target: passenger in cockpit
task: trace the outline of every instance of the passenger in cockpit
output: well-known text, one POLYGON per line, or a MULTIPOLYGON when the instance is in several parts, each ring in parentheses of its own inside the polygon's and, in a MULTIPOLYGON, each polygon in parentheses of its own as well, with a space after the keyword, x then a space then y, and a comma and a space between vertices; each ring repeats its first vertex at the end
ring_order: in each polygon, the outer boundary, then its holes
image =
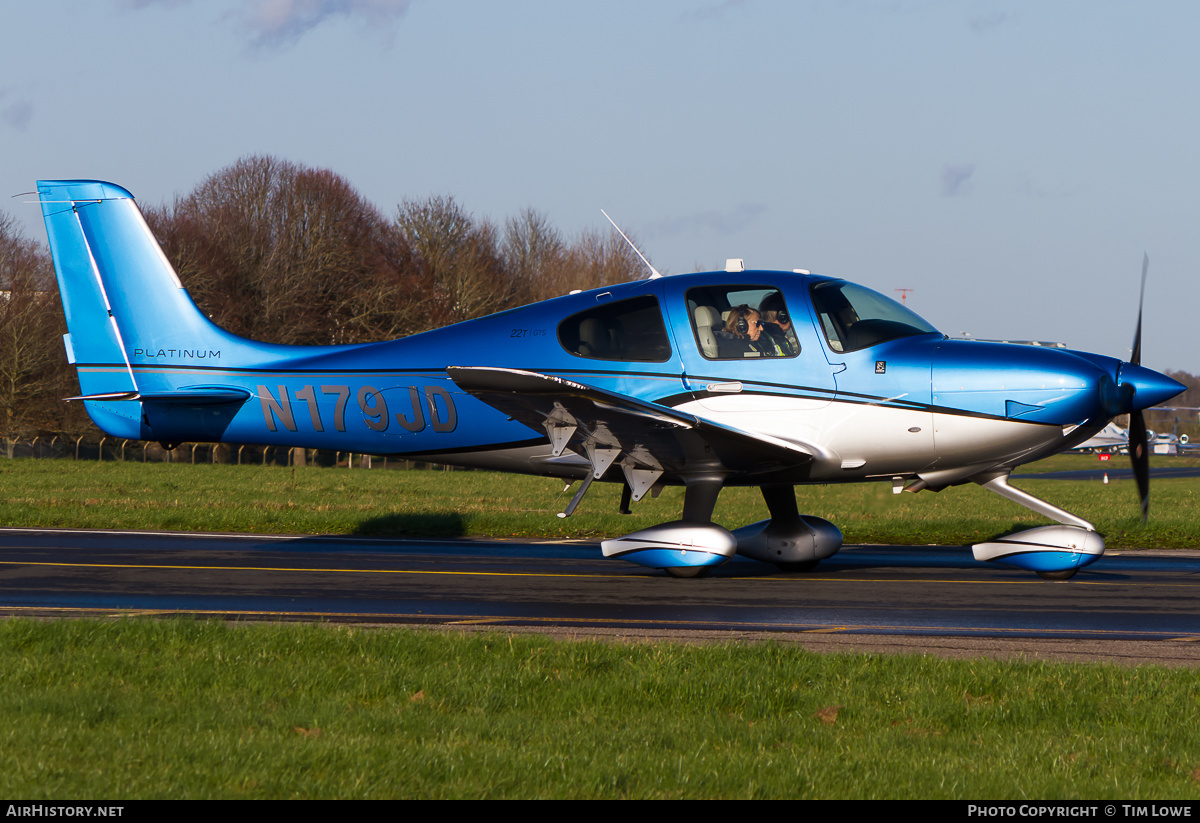
POLYGON ((759 312, 744 304, 731 309, 724 327, 716 333, 721 358, 772 356, 776 354, 775 348, 763 336, 763 323, 759 312))

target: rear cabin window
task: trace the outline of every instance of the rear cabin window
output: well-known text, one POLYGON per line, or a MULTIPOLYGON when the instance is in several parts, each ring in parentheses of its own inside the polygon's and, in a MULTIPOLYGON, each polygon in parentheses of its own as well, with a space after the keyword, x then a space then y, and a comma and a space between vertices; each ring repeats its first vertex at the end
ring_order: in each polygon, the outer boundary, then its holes
POLYGON ((689 289, 686 296, 689 315, 698 348, 704 357, 711 360, 721 360, 768 357, 796 357, 801 349, 782 293, 773 286, 711 286, 689 289))
POLYGON ((563 348, 573 355, 590 359, 635 362, 665 362, 671 357, 671 349, 658 300, 651 295, 601 305, 573 315, 561 322, 558 328, 558 339, 563 348))

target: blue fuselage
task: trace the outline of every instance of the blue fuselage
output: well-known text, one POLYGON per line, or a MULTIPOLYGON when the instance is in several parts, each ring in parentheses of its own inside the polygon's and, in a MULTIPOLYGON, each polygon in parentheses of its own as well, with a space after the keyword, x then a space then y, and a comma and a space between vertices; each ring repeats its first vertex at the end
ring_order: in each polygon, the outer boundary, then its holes
MULTIPOLYGON (((671 276, 571 295, 390 342, 325 348, 292 348, 205 334, 203 329, 159 330, 126 341, 133 379, 146 398, 195 389, 248 391, 244 402, 88 401, 89 410, 103 429, 116 436, 169 442, 201 440, 323 448, 391 455, 428 456, 442 461, 571 476, 578 471, 553 467, 537 457, 545 451, 546 434, 514 421, 460 390, 446 375, 448 365, 516 368, 556 376, 718 420, 730 426, 796 441, 818 450, 820 458, 793 481, 832 482, 988 464, 1015 464, 1079 443, 1122 409, 1111 396, 1122 362, 1112 358, 1025 346, 954 340, 920 325, 852 315, 843 307, 822 305, 823 293, 841 282, 804 274, 754 271, 671 276), (750 351, 749 335, 722 331, 732 300, 771 299, 786 307, 786 342, 779 352, 750 351), (853 336, 868 325, 876 337, 853 336)), ((82 384, 125 365, 89 362, 77 352, 82 384)), ((756 324, 772 314, 750 306, 756 324)), ((1144 389, 1166 393, 1170 385, 1144 389)))

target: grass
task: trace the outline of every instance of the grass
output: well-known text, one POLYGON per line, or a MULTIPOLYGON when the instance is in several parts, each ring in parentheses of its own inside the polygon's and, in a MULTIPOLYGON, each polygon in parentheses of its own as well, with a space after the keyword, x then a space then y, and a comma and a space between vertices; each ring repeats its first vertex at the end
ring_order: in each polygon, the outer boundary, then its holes
POLYGON ((1191 670, 821 654, 771 644, 710 646, 557 642, 533 636, 478 636, 311 625, 246 626, 209 621, 9 621, 0 622, 0 713, 0 794, 29 799, 102 798, 773 798, 1060 798, 1119 799, 1200 797, 1200 704, 1191 670))
MULTIPOLYGON (((620 487, 614 484, 596 484, 572 519, 555 517, 571 498, 558 480, 483 472, 351 470, 333 468, 132 463, 19 459, 0 461, 0 526, 67 527, 408 536, 473 536, 601 539, 679 518, 682 507, 682 489, 667 488, 658 499, 644 498, 629 517, 617 514, 620 487)), ((961 545, 1050 522, 971 483, 933 493, 893 495, 888 482, 799 488, 800 511, 826 518, 841 527, 848 543, 961 545)), ((1026 479, 1013 484, 1095 523, 1110 549, 1155 548, 1195 548, 1200 530, 1200 480, 1172 479, 1154 481, 1151 520, 1143 526, 1133 481, 1100 482, 1026 479)), ((756 488, 730 488, 722 493, 713 519, 734 528, 769 516, 756 488)), ((1093 468, 1100 465, 1093 456, 1065 455, 1024 468, 1023 472, 1093 468)), ((1198 458, 1155 457, 1155 465, 1195 465, 1198 458)))

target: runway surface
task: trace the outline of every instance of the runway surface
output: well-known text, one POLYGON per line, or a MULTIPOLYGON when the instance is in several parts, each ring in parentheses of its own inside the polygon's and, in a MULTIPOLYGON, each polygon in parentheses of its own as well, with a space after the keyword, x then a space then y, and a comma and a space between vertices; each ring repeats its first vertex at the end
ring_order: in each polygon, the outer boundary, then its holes
POLYGON ((732 639, 774 637, 811 646, 923 651, 960 656, 975 653, 1200 664, 1200 552, 1111 553, 1064 584, 1044 581, 1030 573, 976 563, 965 548, 849 546, 808 574, 785 574, 763 564, 739 558, 700 580, 675 580, 661 572, 603 559, 596 543, 439 540, 0 529, 0 614, 51 615, 197 614, 248 619, 300 619, 548 631, 561 635, 606 635, 732 639))

